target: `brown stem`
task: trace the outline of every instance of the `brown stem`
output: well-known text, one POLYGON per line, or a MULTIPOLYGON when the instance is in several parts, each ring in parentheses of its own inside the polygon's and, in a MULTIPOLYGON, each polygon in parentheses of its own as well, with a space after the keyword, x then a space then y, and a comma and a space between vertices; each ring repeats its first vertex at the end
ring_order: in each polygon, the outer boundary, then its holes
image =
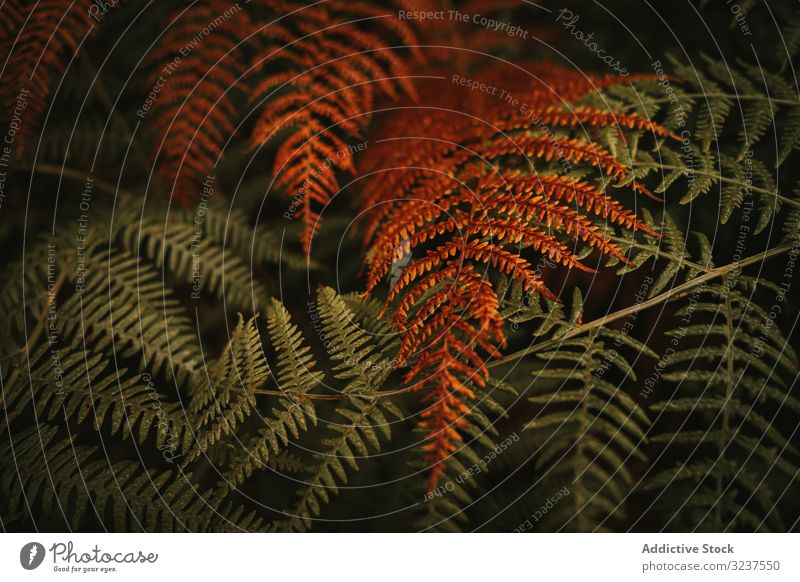
POLYGON ((604 326, 609 323, 623 318, 629 315, 662 303, 674 296, 689 290, 706 281, 723 276, 732 271, 751 264, 757 263, 790 250, 793 245, 782 245, 734 263, 712 269, 684 283, 645 301, 607 315, 603 317, 573 328, 557 338, 535 344, 489 363, 486 368, 494 368, 514 361, 534 352, 555 347, 565 340, 578 336, 587 331, 604 326))

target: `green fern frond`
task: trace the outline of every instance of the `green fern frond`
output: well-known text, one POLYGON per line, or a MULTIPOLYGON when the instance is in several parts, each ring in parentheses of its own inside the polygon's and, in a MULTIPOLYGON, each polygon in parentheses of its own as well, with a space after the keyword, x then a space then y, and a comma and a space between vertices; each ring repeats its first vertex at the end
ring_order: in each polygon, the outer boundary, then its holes
POLYGON ((740 61, 731 64, 703 55, 704 67, 691 67, 672 57, 671 62, 678 77, 690 85, 697 92, 692 98, 696 103, 697 117, 693 134, 702 141, 704 151, 708 152, 713 142, 718 142, 729 126, 737 126, 737 139, 740 145, 740 157, 758 145, 767 135, 769 129, 774 126, 779 144, 776 161, 777 166, 783 164, 792 152, 800 147, 800 97, 787 81, 784 72, 776 73, 764 70, 762 66, 740 61), (735 115, 736 123, 731 122, 735 115))
POLYGON ((291 316, 282 304, 278 300, 273 299, 267 313, 267 322, 271 345, 277 352, 277 360, 276 364, 278 385, 281 391, 288 394, 304 394, 320 383, 324 376, 321 372, 312 371, 316 363, 311 353, 311 347, 304 345, 302 332, 298 328, 291 320, 291 316))
POLYGON ((375 347, 372 337, 356 323, 354 314, 343 299, 330 287, 324 287, 318 292, 317 302, 321 320, 325 331, 325 347, 330 340, 329 358, 337 364, 332 369, 335 378, 346 381, 346 385, 341 391, 346 394, 372 394, 384 383, 393 369, 391 365, 375 347))
MULTIPOLYGON (((675 415, 682 419, 679 428, 653 437, 652 442, 684 457, 678 466, 653 474, 645 486, 645 490, 660 491, 655 500, 661 502, 666 494, 680 495, 687 500, 676 517, 676 526, 712 531, 784 529, 775 505, 777 493, 764 484, 765 475, 774 472, 783 473, 786 480, 796 480, 797 449, 779 429, 778 416, 800 413, 800 401, 787 390, 797 376, 798 360, 770 316, 753 302, 751 295, 763 286, 761 281, 740 274, 735 278, 726 279, 724 284, 710 284, 695 290, 676 313, 683 325, 668 332, 672 346, 686 345, 686 349, 672 350, 662 380, 676 384, 680 395, 657 403, 650 408, 666 418, 675 415), (756 515, 764 517, 754 521, 756 515)), ((769 291, 781 293, 780 288, 767 284, 769 291)))
POLYGON ((195 460, 210 447, 233 432, 252 412, 255 405, 255 393, 269 378, 270 372, 255 322, 255 317, 245 322, 240 314, 239 320, 224 351, 217 361, 210 366, 207 385, 200 389, 190 404, 189 411, 197 416, 196 430, 198 434, 192 450, 186 457, 186 463, 195 460))
POLYGON ((644 450, 645 438, 650 422, 646 413, 620 386, 625 379, 636 380, 633 369, 622 354, 625 348, 633 347, 640 354, 657 357, 651 350, 626 334, 600 327, 597 333, 561 342, 557 351, 538 353, 537 357, 545 361, 545 366, 534 374, 529 401, 541 409, 525 428, 539 434, 536 467, 549 482, 568 487, 570 491, 569 502, 561 504, 547 516, 548 523, 557 529, 584 531, 610 529, 614 521, 624 514, 625 502, 636 481, 632 466, 633 462, 647 460, 644 450), (608 378, 621 374, 622 379, 615 382, 608 378))
POLYGON ((291 321, 289 314, 280 302, 273 299, 267 311, 267 320, 271 343, 278 352, 277 371, 277 382, 282 394, 271 408, 271 415, 261 418, 262 425, 255 435, 248 438, 231 452, 231 457, 223 473, 223 483, 230 488, 241 484, 256 470, 263 469, 279 454, 286 453, 285 448, 292 438, 297 439, 302 432, 317 424, 317 416, 313 401, 305 396, 323 381, 323 374, 313 370, 315 363, 310 353, 310 348, 303 345, 301 332, 291 321))
POLYGON ((60 439, 57 428, 43 424, 14 435, 2 450, 2 476, 0 484, 5 514, 52 516, 64 520, 73 529, 78 528, 87 515, 102 523, 108 523, 117 531, 215 531, 226 530, 243 531, 260 529, 261 521, 253 516, 221 506, 221 500, 209 491, 202 493, 191 481, 191 475, 173 471, 160 472, 154 469, 146 469, 133 460, 111 463, 105 458, 95 459, 97 448, 74 444, 72 438, 60 439))
POLYGON ((401 420, 403 414, 387 399, 380 398, 378 394, 371 394, 367 397, 353 395, 348 400, 349 406, 336 408, 336 412, 342 421, 328 425, 335 436, 321 439, 323 450, 318 456, 320 462, 309 471, 309 477, 299 492, 299 499, 294 509, 286 512, 288 519, 274 525, 278 531, 304 531, 310 528, 314 518, 320 514, 322 504, 329 502, 332 496, 339 492, 339 483, 348 483, 347 468, 355 471, 359 469, 358 460, 369 456, 370 451, 380 451, 380 436, 387 440, 391 437, 390 425, 387 414, 401 420))
POLYGON ((335 378, 347 381, 341 393, 348 395, 347 405, 336 408, 336 415, 344 420, 328 425, 334 435, 320 440, 324 450, 318 454, 318 463, 309 473, 309 479, 299 493, 299 499, 295 508, 288 512, 289 519, 275 526, 281 530, 296 531, 310 528, 313 518, 320 513, 322 504, 328 502, 339 490, 339 483, 347 484, 347 467, 358 471, 358 460, 368 456, 370 451, 379 451, 381 438, 389 440, 391 436, 389 417, 401 419, 402 414, 391 400, 383 397, 379 392, 391 370, 389 363, 378 354, 365 331, 359 328, 354 321, 354 315, 345 302, 331 288, 321 288, 318 294, 318 306, 328 349, 331 359, 340 363, 333 368, 335 378))

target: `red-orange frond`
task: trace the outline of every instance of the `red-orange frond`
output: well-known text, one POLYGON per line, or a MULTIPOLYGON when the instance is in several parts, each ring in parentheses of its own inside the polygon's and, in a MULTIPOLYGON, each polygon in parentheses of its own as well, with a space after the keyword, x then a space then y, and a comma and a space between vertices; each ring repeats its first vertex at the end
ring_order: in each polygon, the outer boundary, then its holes
MULTIPOLYGON (((304 225, 301 237, 304 249, 308 253, 320 219, 320 213, 339 189, 338 173, 353 174, 353 154, 358 151, 377 95, 384 94, 392 98, 416 95, 406 61, 390 48, 393 44, 415 45, 415 37, 410 27, 387 12, 363 2, 329 1, 308 7, 288 2, 280 3, 283 14, 289 14, 279 25, 267 26, 261 31, 270 44, 257 58, 257 67, 267 61, 284 63, 284 68, 266 77, 250 95, 250 104, 259 108, 250 142, 251 148, 255 149, 290 133, 278 147, 273 166, 277 186, 283 188, 293 201, 287 216, 300 218, 304 225), (369 31, 376 26, 381 33, 369 31)), ((410 52, 419 55, 418 48, 410 52)))
MULTIPOLYGON (((418 279, 415 284, 405 295, 396 308, 394 314, 393 318, 396 328, 404 330, 408 326, 407 319, 411 308, 415 306, 420 298, 436 286, 443 286, 449 281, 455 280, 454 276, 462 266, 458 264, 451 263, 447 266, 424 277, 418 279)), ((451 290, 448 288, 445 294, 449 294, 451 290)), ((470 267, 462 267, 466 270, 470 267)))
POLYGON ((36 2, 25 0, 7 0, 3 5, 3 17, 6 21, 0 29, 0 43, 3 57, 7 57, 2 80, 2 102, 7 116, 17 126, 14 138, 17 156, 21 155, 31 134, 37 129, 48 106, 48 97, 52 88, 56 86, 82 43, 93 27, 94 22, 87 14, 87 3, 64 0, 43 0, 36 2))
POLYGON ((485 155, 489 160, 505 155, 524 155, 528 157, 544 158, 547 162, 555 159, 561 163, 568 162, 575 164, 586 162, 600 168, 609 176, 619 180, 625 179, 630 171, 626 165, 619 161, 607 150, 593 143, 577 138, 561 138, 538 134, 524 134, 511 136, 507 139, 492 143, 485 155))
POLYGON ((535 273, 530 263, 515 253, 507 251, 497 245, 488 241, 467 243, 463 250, 464 258, 484 263, 488 263, 510 278, 519 282, 525 291, 542 294, 554 300, 558 299, 545 286, 539 275, 535 273))
POLYGON ((250 32, 251 22, 243 9, 231 12, 229 3, 220 1, 197 3, 189 9, 181 8, 172 12, 166 22, 164 35, 148 59, 154 68, 146 88, 154 98, 154 104, 142 114, 149 116, 150 126, 157 136, 155 156, 158 174, 169 183, 175 200, 184 205, 200 196, 202 183, 213 171, 227 141, 233 134, 238 112, 231 98, 244 71, 240 42, 250 32))
POLYGON ((447 459, 459 449, 473 392, 487 382, 486 359, 494 357, 505 344, 499 300, 492 282, 502 276, 517 283, 527 293, 559 300, 547 287, 535 256, 543 256, 565 268, 593 271, 578 260, 574 248, 578 243, 626 263, 625 253, 602 228, 603 223, 659 236, 605 188, 625 184, 629 192, 649 195, 647 188, 631 179, 631 169, 608 149, 586 139, 604 127, 652 131, 657 136, 671 136, 667 130, 648 119, 633 114, 608 112, 573 103, 588 93, 620 82, 620 77, 591 76, 546 64, 530 67, 535 79, 509 74, 507 67, 475 78, 519 97, 529 108, 513 107, 488 91, 472 91, 448 78, 424 84, 419 106, 409 103, 381 116, 374 131, 374 149, 359 169, 364 177, 362 232, 369 247, 366 263, 368 293, 388 278, 387 308, 393 306, 392 323, 401 335, 400 361, 411 364, 406 377, 415 390, 425 391, 421 428, 426 431, 425 457, 431 468, 429 486, 434 487, 446 469, 447 459))
POLYGON ((540 252, 552 260, 568 268, 575 268, 587 272, 596 272, 582 264, 568 247, 559 241, 553 236, 545 233, 538 229, 524 225, 522 220, 507 218, 497 218, 474 223, 470 227, 467 234, 478 233, 483 236, 488 236, 540 252))
MULTIPOLYGON (((394 220, 389 216, 401 213, 405 216, 414 216, 424 208, 432 208, 441 197, 449 196, 455 190, 455 196, 468 196, 469 192, 461 192, 460 182, 455 175, 460 165, 468 160, 473 154, 465 150, 458 150, 440 160, 430 158, 425 160, 420 151, 410 152, 411 158, 404 163, 388 166, 391 162, 385 158, 388 168, 369 180, 370 187, 362 202, 368 213, 362 227, 365 238, 369 239, 386 226, 401 225, 402 221, 394 220), (413 192, 413 198, 409 197, 406 205, 401 208, 395 205, 386 204, 384 201, 393 199, 392 192, 413 192), (434 172, 430 168, 437 168, 434 172)), ((426 145, 436 144, 431 140, 422 139, 416 142, 420 144, 419 150, 424 150, 426 145)), ((376 149, 383 144, 376 144, 376 149)))
POLYGON ((536 176, 518 177, 511 179, 505 183, 505 188, 520 195, 526 195, 531 193, 544 195, 547 200, 551 199, 569 203, 575 200, 579 207, 603 217, 634 231, 640 230, 652 236, 659 236, 656 232, 636 217, 634 213, 626 209, 617 201, 611 198, 602 192, 593 184, 587 181, 569 178, 564 176, 548 175, 546 176, 536 176))
POLYGON ((613 242, 590 220, 571 208, 554 202, 548 202, 543 195, 524 199, 512 194, 497 196, 498 209, 507 212, 519 213, 527 217, 532 218, 550 228, 563 231, 564 233, 584 242, 606 254, 610 255, 626 263, 629 263, 621 248, 613 242))
POLYGON ((426 406, 421 412, 419 426, 427 435, 426 443, 422 446, 429 469, 429 488, 434 489, 445 471, 448 458, 459 449, 462 439, 460 431, 466 425, 470 407, 467 403, 476 397, 472 386, 483 387, 488 376, 484 360, 472 346, 478 345, 492 356, 506 342, 502 332, 502 319, 499 315, 497 297, 486 280, 469 268, 461 272, 459 287, 449 288, 446 282, 443 291, 435 294, 426 300, 409 328, 420 332, 404 334, 400 357, 404 361, 419 352, 405 377, 415 391, 427 390, 421 401, 426 406), (464 313, 470 309, 477 322, 477 327, 464 319, 464 313), (425 325, 420 324, 426 318, 425 325))
POLYGON ((568 127, 573 128, 577 126, 582 128, 595 127, 612 127, 624 129, 632 129, 645 130, 661 137, 669 137, 676 140, 681 138, 659 124, 634 113, 617 113, 581 105, 571 109, 553 106, 549 107, 539 115, 540 122, 550 126, 568 127))
POLYGON ((433 250, 429 250, 426 257, 412 262, 403 269, 403 273, 389 292, 387 298, 387 304, 391 301, 410 284, 423 275, 435 267, 447 261, 459 253, 459 242, 449 241, 433 250))

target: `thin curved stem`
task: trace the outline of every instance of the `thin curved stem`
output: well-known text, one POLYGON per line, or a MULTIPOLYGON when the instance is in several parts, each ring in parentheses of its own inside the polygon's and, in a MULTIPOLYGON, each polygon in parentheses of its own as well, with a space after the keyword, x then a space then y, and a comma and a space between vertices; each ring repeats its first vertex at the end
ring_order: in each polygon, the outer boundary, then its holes
POLYGON ((575 327, 557 338, 534 344, 523 349, 488 363, 486 368, 494 368, 517 360, 531 353, 555 347, 564 341, 628 316, 629 315, 660 304, 677 295, 692 289, 702 283, 718 277, 723 277, 730 272, 743 267, 760 262, 789 251, 793 246, 788 244, 776 247, 734 263, 715 268, 684 283, 647 300, 575 327))
MULTIPOLYGON (((743 101, 764 101, 776 104, 794 106, 800 106, 800 99, 796 100, 768 97, 767 95, 755 94, 736 94, 720 92, 709 92, 705 93, 682 93, 678 96, 693 99, 716 98, 726 98, 743 101)), ((648 101, 651 103, 657 104, 670 102, 670 98, 661 98, 648 101)), ((623 111, 629 111, 636 108, 637 104, 632 104, 623 108, 623 111)))
MULTIPOLYGON (((332 400, 341 400, 351 398, 355 394, 324 394, 304 393, 296 396, 301 399, 332 400)), ((370 397, 377 398, 382 398, 412 392, 414 387, 408 387, 399 389, 380 391, 372 395, 358 394, 356 396, 369 399, 370 397)), ((248 391, 254 394, 289 397, 288 393, 277 390, 256 389, 248 391)))
POLYGON ((800 207, 800 201, 786 197, 778 193, 777 190, 773 191, 762 188, 756 187, 751 184, 725 177, 717 173, 711 172, 705 172, 692 168, 688 168, 667 164, 656 164, 655 166, 650 162, 634 162, 632 166, 641 167, 647 167, 668 170, 683 170, 687 175, 692 174, 711 177, 721 182, 737 185, 748 189, 752 192, 760 193, 774 197, 791 206, 800 207))
MULTIPOLYGON (((45 174, 74 179, 82 182, 86 182, 87 177, 91 176, 91 172, 76 169, 68 167, 45 163, 28 164, 26 163, 12 163, 11 168, 15 170, 32 172, 45 174)), ((129 194, 130 192, 126 190, 118 188, 113 184, 102 179, 98 178, 92 176, 94 186, 101 190, 111 194, 129 194)))

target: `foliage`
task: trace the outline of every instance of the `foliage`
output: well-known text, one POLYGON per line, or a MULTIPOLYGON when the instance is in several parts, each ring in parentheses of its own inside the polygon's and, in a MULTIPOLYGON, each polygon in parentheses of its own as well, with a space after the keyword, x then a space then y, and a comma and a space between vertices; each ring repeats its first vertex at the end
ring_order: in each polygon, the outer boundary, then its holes
MULTIPOLYGON (((421 415, 420 426, 428 431, 430 442, 424 446, 432 471, 428 487, 435 489, 447 458, 458 449, 468 401, 475 396, 470 384, 484 387, 488 372, 475 346, 493 358, 506 343, 499 306, 500 300, 491 285, 491 273, 484 270, 484 264, 520 284, 524 292, 556 299, 536 272, 535 262, 521 254, 531 250, 567 268, 595 272, 577 258, 587 253, 570 250, 579 244, 620 261, 629 262, 620 248, 594 222, 599 220, 658 237, 657 233, 607 193, 604 188, 626 182, 631 172, 610 152, 585 139, 569 136, 569 128, 579 119, 587 131, 619 124, 667 136, 667 130, 636 114, 618 120, 603 110, 585 107, 575 110, 558 107, 562 101, 574 101, 595 86, 612 84, 610 78, 585 79, 564 69, 534 65, 531 82, 519 81, 510 94, 527 96, 535 105, 527 113, 485 98, 468 111, 456 109, 465 96, 431 83, 423 101, 439 108, 432 119, 420 118, 412 106, 394 115, 375 132, 382 145, 363 172, 368 176, 364 209, 375 208, 367 219, 368 291, 372 291, 398 261, 417 253, 392 284, 386 302, 392 305, 394 325, 402 334, 400 361, 414 360, 404 380, 415 383, 415 390, 433 388, 423 399, 431 404, 421 415), (396 200, 398 188, 407 196, 396 200), (531 159, 543 162, 532 168, 531 159), (590 180, 585 170, 595 170, 590 180), (382 164, 389 158, 388 172, 382 164)), ((502 71, 487 73, 487 84, 502 77, 502 71)), ((634 192, 649 193, 635 179, 631 184, 634 192)))
MULTIPOLYGON (((418 22, 398 17, 398 10, 438 10, 438 2, 241 2, 120 4, 93 20, 84 2, 5 2, 0 33, 6 134, 13 137, 4 166, 0 211, 20 220, 3 221, 0 237, 8 249, 0 298, 0 385, 2 389, 0 515, 3 530, 240 531, 527 529, 558 531, 795 531, 798 526, 798 361, 792 341, 797 307, 792 291, 800 224, 797 158, 800 145, 800 105, 792 64, 800 46, 796 14, 783 29, 783 50, 727 58, 672 56, 627 77, 573 68, 546 52, 469 23, 418 22)), ((459 3, 460 10, 530 24, 569 53, 573 39, 512 3, 459 3)), ((742 2, 743 13, 760 23, 760 2, 742 2)))

